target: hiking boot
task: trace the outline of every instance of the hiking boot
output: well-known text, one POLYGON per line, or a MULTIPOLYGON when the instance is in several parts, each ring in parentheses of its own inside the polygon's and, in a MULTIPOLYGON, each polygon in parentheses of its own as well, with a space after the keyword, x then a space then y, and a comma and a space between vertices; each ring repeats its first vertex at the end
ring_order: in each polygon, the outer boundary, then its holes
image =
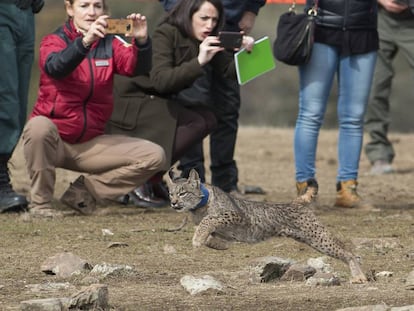
POLYGON ((365 201, 358 195, 357 190, 357 186, 358 184, 356 180, 350 180, 337 183, 337 192, 335 204, 336 207, 349 208, 355 208, 367 210, 377 210, 373 205, 365 201))
POLYGON ((378 160, 373 163, 369 174, 372 175, 381 175, 394 173, 394 169, 393 168, 389 162, 384 160, 378 160))
POLYGON ((1 160, 0 163, 0 213, 7 212, 19 212, 27 210, 28 203, 25 196, 16 193, 13 189, 10 182, 10 177, 6 160, 1 160))
POLYGON ((94 197, 90 193, 87 189, 84 182, 84 176, 80 175, 73 183, 71 183, 69 187, 61 197, 60 201, 70 208, 84 215, 89 215, 93 214, 96 209, 96 201, 94 197))
POLYGON ((318 183, 316 179, 314 178, 309 178, 309 179, 303 182, 296 182, 297 196, 299 196, 304 195, 307 191, 308 186, 314 187, 318 188, 318 183))
POLYGON ((296 182, 297 196, 300 196, 306 193, 307 187, 307 181, 303 181, 305 182, 296 182))

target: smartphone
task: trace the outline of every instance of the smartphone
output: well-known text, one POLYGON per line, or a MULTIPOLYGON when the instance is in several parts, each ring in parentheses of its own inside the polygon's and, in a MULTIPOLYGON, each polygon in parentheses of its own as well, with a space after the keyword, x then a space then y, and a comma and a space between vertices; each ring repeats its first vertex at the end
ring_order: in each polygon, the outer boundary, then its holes
POLYGON ((107 25, 108 24, 106 32, 108 34, 126 34, 131 32, 132 28, 132 20, 126 19, 116 19, 108 18, 107 20, 106 18, 107 25))
POLYGON ((231 49, 240 48, 242 44, 243 36, 240 32, 233 32, 221 31, 223 32, 219 32, 219 34, 220 46, 225 48, 227 49, 231 49))

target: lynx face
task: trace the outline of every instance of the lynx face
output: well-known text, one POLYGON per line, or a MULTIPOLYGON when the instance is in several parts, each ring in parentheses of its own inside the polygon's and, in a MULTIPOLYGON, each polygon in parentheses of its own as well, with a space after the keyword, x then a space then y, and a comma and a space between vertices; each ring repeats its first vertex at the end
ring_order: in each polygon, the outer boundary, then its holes
POLYGON ((190 173, 189 179, 179 178, 171 178, 171 170, 167 178, 167 184, 169 191, 169 195, 171 207, 175 210, 179 212, 185 212, 189 211, 193 209, 199 204, 203 197, 203 194, 200 188, 200 179, 192 174, 190 173))

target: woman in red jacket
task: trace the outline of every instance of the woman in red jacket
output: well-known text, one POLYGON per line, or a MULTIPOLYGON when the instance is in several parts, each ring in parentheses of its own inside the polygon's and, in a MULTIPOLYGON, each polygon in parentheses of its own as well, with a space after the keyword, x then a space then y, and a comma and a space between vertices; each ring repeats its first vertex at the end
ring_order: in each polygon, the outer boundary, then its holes
POLYGON ((113 80, 114 74, 133 76, 149 70, 151 65, 151 43, 148 37, 146 17, 134 12, 126 17, 132 21, 132 31, 126 35, 132 37, 131 45, 115 35, 107 35, 107 9, 105 0, 65 0, 65 5, 68 16, 67 22, 53 33, 46 36, 41 41, 39 59, 41 73, 38 97, 32 113, 23 133, 24 152, 31 181, 31 201, 29 207, 29 212, 51 217, 55 212, 52 207, 55 179, 55 171, 57 167, 86 173, 89 175, 80 175, 76 181, 72 183, 63 195, 60 200, 69 207, 83 214, 89 214, 94 211, 96 202, 112 200, 142 184, 165 164, 165 153, 161 147, 146 140, 119 135, 104 135, 104 128, 111 115, 113 108, 113 80))

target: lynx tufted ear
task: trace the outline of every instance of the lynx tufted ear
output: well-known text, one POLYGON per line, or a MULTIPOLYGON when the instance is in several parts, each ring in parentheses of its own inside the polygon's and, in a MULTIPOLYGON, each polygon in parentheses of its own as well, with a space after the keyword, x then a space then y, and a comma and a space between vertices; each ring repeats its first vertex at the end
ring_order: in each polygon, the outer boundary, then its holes
POLYGON ((174 174, 174 172, 172 168, 171 168, 166 175, 167 175, 166 178, 167 187, 170 189, 170 188, 173 183, 174 177, 175 179, 174 174))
POLYGON ((197 171, 195 169, 191 169, 190 173, 189 174, 189 179, 193 180, 200 181, 199 175, 197 171))
POLYGON ((187 181, 190 184, 195 188, 200 188, 201 182, 198 172, 194 169, 191 169, 190 174, 189 172, 189 177, 187 181))

